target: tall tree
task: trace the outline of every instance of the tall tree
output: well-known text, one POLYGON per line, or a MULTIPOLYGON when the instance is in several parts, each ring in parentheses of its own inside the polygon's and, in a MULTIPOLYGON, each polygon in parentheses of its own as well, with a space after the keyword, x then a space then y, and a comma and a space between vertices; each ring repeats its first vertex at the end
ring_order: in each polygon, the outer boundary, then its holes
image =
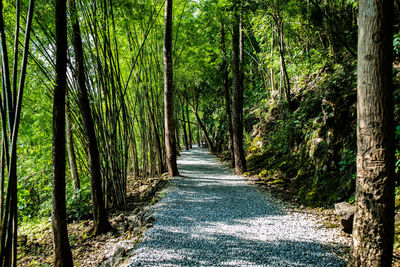
POLYGON ((379 0, 360 0, 359 5, 358 77, 357 130, 357 143, 358 149, 357 162, 356 209, 351 256, 348 266, 391 266, 393 249, 394 209, 394 153, 393 146, 394 142, 392 90, 392 23, 393 1, 379 0))
POLYGON ((192 138, 191 125, 189 113, 189 106, 186 102, 186 115, 188 122, 188 133, 189 137, 188 135, 189 141, 189 148, 192 149, 193 137, 192 138))
MULTIPOLYGON (((274 13, 273 18, 275 22, 275 27, 277 35, 279 51, 280 62, 281 68, 281 82, 283 79, 284 87, 284 91, 288 105, 291 106, 291 102, 290 81, 289 76, 287 70, 285 58, 284 53, 285 53, 284 40, 284 23, 280 14, 279 9, 280 8, 276 8, 275 15, 274 13)), ((280 88, 280 94, 282 98, 282 94, 283 96, 282 88, 280 88)), ((281 84, 282 86, 282 81, 281 84)))
POLYGON ((235 0, 233 3, 233 8, 234 12, 233 17, 232 45, 232 65, 233 87, 233 99, 232 103, 233 123, 232 127, 233 133, 233 142, 235 162, 235 172, 240 175, 246 171, 246 163, 244 154, 243 143, 243 88, 242 69, 240 63, 240 18, 241 0, 235 0))
POLYGON ((182 120, 182 125, 184 141, 184 145, 186 150, 189 150, 189 143, 187 131, 186 126, 185 109, 185 105, 184 101, 181 101, 182 120))
POLYGON ((166 153, 166 157, 168 168, 168 172, 171 177, 179 175, 177 164, 177 157, 176 140, 174 135, 175 133, 174 106, 174 96, 173 71, 172 48, 172 14, 173 0, 165 0, 165 18, 164 41, 164 46, 163 50, 164 56, 164 105, 165 127, 165 137, 166 153))
POLYGON ((227 58, 225 40, 225 29, 224 24, 221 20, 220 26, 221 42, 221 48, 222 58, 221 69, 223 77, 223 82, 225 101, 225 110, 227 118, 228 128, 229 143, 228 145, 231 153, 232 167, 235 167, 235 161, 233 145, 233 128, 232 124, 231 103, 230 99, 229 80, 229 75, 227 58))
POLYGON ((67 54, 67 33, 66 10, 66 0, 56 0, 55 14, 56 38, 56 73, 53 104, 53 179, 52 202, 52 220, 54 251, 54 266, 73 266, 72 255, 69 244, 68 234, 66 220, 65 178, 65 171, 66 167, 65 158, 65 104, 66 86, 67 54))
POLYGON ((75 53, 76 73, 78 84, 78 100, 81 113, 83 118, 85 131, 87 139, 90 176, 91 190, 91 196, 93 204, 92 210, 94 219, 93 228, 94 234, 98 234, 106 232, 112 228, 107 218, 102 187, 100 157, 97 145, 97 139, 93 120, 86 86, 86 82, 84 64, 84 59, 82 41, 78 16, 76 10, 76 5, 74 0, 69 0, 69 5, 72 16, 72 24, 73 36, 72 40, 75 53))

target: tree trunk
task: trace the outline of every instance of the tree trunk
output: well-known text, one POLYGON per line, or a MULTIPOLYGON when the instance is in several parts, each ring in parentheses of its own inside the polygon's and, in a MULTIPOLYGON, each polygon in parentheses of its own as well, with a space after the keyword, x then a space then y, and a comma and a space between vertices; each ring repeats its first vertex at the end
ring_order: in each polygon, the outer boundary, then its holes
POLYGON ((283 80, 285 91, 286 100, 290 108, 291 102, 291 95, 290 82, 289 77, 287 71, 286 64, 284 56, 284 42, 283 23, 279 15, 275 17, 275 18, 277 33, 280 60, 281 68, 281 72, 283 76, 283 80))
POLYGON ((165 19, 164 42, 164 47, 163 51, 164 55, 164 105, 165 127, 165 135, 166 155, 166 159, 168 167, 168 172, 171 177, 179 175, 177 164, 177 159, 176 140, 174 136, 175 132, 174 109, 174 103, 173 105, 174 98, 173 71, 172 48, 172 9, 173 5, 172 0, 165 0, 165 19))
POLYGON ((148 139, 145 130, 145 125, 143 121, 142 140, 142 164, 143 172, 142 177, 144 178, 148 177, 148 139))
POLYGON ((223 76, 223 81, 225 101, 225 109, 227 118, 228 128, 228 132, 229 142, 228 147, 231 153, 231 166, 235 168, 235 161, 233 143, 233 129, 232 122, 231 107, 230 100, 229 79, 229 75, 227 59, 225 41, 225 34, 224 25, 221 21, 220 29, 221 37, 221 49, 223 60, 222 58, 222 63, 221 68, 223 76))
POLYGON ((164 169, 162 154, 162 149, 159 135, 157 129, 157 127, 154 114, 151 109, 149 100, 149 96, 147 91, 147 89, 145 93, 146 99, 146 100, 149 112, 149 116, 152 124, 152 128, 154 133, 155 143, 157 152, 158 160, 158 167, 159 173, 163 173, 164 169))
POLYGON ((4 193, 5 193, 4 189, 5 183, 5 169, 6 171, 5 151, 4 147, 5 143, 5 138, 3 134, 2 133, 1 144, 1 148, 0 161, 1 159, 0 168, 1 166, 0 172, 1 170, 0 177, 1 181, 0 182, 0 225, 4 224, 3 223, 2 218, 3 220, 4 212, 4 202, 5 198, 4 193))
MULTIPOLYGON (((213 143, 209 137, 209 134, 205 126, 199 116, 197 110, 192 107, 192 109, 195 115, 197 121, 199 125, 205 136, 206 141, 208 145, 210 151, 213 152, 215 151, 213 144, 213 143)), ((199 139, 200 140, 199 143, 201 143, 201 135, 199 139)))
POLYGON ((192 149, 193 139, 191 129, 191 124, 189 114, 189 106, 186 102, 186 115, 188 122, 188 126, 189 142, 189 148, 192 149))
POLYGON ((182 112, 182 124, 184 137, 184 141, 185 149, 188 150, 189 150, 189 142, 186 128, 185 115, 185 111, 184 102, 182 102, 181 110, 182 112))
MULTIPOLYGON (((17 212, 17 142, 25 79, 27 66, 30 36, 33 14, 34 4, 35 0, 30 0, 27 15, 25 34, 18 88, 16 83, 18 70, 17 64, 18 59, 16 54, 14 59, 13 74, 13 95, 11 95, 10 84, 10 77, 9 73, 6 40, 4 29, 3 10, 3 6, 0 2, 0 40, 1 38, 0 51, 2 62, 3 100, 0 104, 2 104, 1 111, 3 131, 2 142, 2 158, 4 154, 7 165, 7 175, 8 181, 5 208, 2 212, 1 225, 0 265, 1 266, 17 266, 17 229, 18 227, 17 212), (8 134, 10 139, 10 150, 9 147, 8 134), (6 115, 8 111, 8 121, 6 115)), ((20 1, 16 1, 16 27, 14 39, 14 48, 15 54, 18 50, 19 32, 20 1)), ((2 162, 2 188, 4 185, 4 174, 6 164, 3 157, 2 162)))
MULTIPOLYGON (((13 207, 17 206, 14 203, 17 196, 17 177, 13 177, 9 174, 13 174, 9 171, 10 163, 10 155, 8 139, 12 134, 10 125, 14 109, 12 103, 10 77, 8 55, 5 31, 3 13, 3 1, 0 4, 0 36, 1 42, 0 46, 1 64, 2 86, 3 90, 2 97, 2 116, 3 136, 2 136, 4 143, 2 144, 6 158, 6 162, 2 166, 2 172, 6 171, 8 182, 6 199, 5 204, 5 209, 1 218, 1 235, 0 258, 0 266, 16 266, 16 261, 17 257, 16 252, 17 227, 14 227, 14 222, 16 222, 16 218, 17 210, 13 207), (7 118, 7 113, 8 115, 8 121, 7 118)), ((18 1, 17 6, 17 12, 19 12, 19 7, 20 3, 18 1)), ((2 184, 4 184, 4 180, 3 178, 2 184)))
POLYGON ((199 126, 197 126, 197 139, 198 147, 201 147, 201 140, 199 126))
POLYGON ((220 138, 219 138, 222 126, 222 120, 220 120, 218 125, 213 134, 212 141, 215 153, 216 152, 221 152, 218 149, 218 143, 220 142, 218 142, 220 138))
POLYGON ((78 16, 76 11, 75 0, 69 0, 69 4, 72 17, 72 24, 73 36, 72 41, 75 53, 76 72, 78 83, 78 100, 80 109, 83 119, 85 131, 87 139, 91 189, 91 193, 93 208, 92 206, 94 220, 93 223, 93 230, 95 234, 105 233, 112 228, 108 220, 106 212, 102 187, 100 156, 97 144, 97 138, 87 91, 84 64, 84 59, 81 35, 78 16))
POLYGON ((132 174, 135 179, 139 177, 139 169, 138 158, 136 144, 136 140, 134 132, 132 135, 131 150, 132 148, 132 174))
POLYGON ((241 175, 246 171, 246 164, 243 147, 243 90, 241 70, 240 61, 240 12, 241 0, 234 0, 234 18, 233 23, 232 46, 232 64, 233 86, 233 140, 235 163, 235 173, 241 175))
MULTIPOLYGON (((74 189, 79 190, 80 188, 80 182, 78 174, 75 151, 74 146, 73 135, 72 131, 71 126, 72 121, 71 121, 69 109, 68 105, 66 105, 66 135, 67 139, 68 155, 70 169, 71 179, 72 180, 74 189)), ((80 197, 80 194, 78 194, 77 197, 80 197)))
POLYGON ((392 23, 393 1, 379 0, 372 1, 362 0, 359 4, 358 69, 357 136, 357 144, 358 148, 357 161, 356 210, 354 221, 353 239, 349 266, 391 266, 393 250, 394 222, 394 149, 393 106, 392 99, 393 95, 392 80, 392 23))
POLYGON ((243 69, 244 63, 244 47, 243 28, 243 9, 241 6, 240 10, 239 19, 239 60, 240 78, 240 86, 242 87, 241 89, 243 92, 244 84, 244 73, 243 69))
MULTIPOLYGON (((273 67, 271 65, 270 74, 271 91, 272 92, 271 94, 273 97, 276 89, 275 86, 275 75, 273 67)), ((271 60, 273 58, 274 46, 274 39, 272 34, 271 43, 271 51, 270 56, 271 60)))
POLYGON ((150 162, 149 171, 150 177, 156 177, 154 176, 157 171, 156 164, 156 156, 155 152, 154 143, 155 143, 153 139, 154 137, 153 135, 149 134, 149 154, 150 162))
POLYGON ((66 10, 66 0, 56 0, 55 16, 56 36, 56 74, 54 91, 53 110, 53 179, 52 202, 52 222, 54 250, 54 266, 73 266, 72 255, 69 244, 66 220, 65 177, 65 108, 66 83, 67 51, 67 33, 66 10))
POLYGON ((179 123, 178 121, 175 125, 175 134, 176 146, 177 156, 179 156, 181 147, 180 146, 180 134, 179 123))

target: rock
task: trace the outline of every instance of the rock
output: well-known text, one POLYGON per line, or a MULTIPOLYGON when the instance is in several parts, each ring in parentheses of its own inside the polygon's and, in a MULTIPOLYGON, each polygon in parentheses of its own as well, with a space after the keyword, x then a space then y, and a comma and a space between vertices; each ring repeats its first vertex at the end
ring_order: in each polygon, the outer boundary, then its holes
POLYGON ((142 226, 142 223, 139 216, 131 215, 133 216, 131 216, 128 218, 130 222, 130 225, 133 229, 134 227, 138 227, 142 226))
POLYGON ((140 207, 136 208, 132 213, 133 214, 139 214, 137 213, 141 212, 142 208, 140 207))
POLYGON ((127 231, 129 227, 129 223, 127 222, 125 222, 122 227, 122 231, 125 232, 127 231))
POLYGON ((148 226, 152 225, 155 221, 155 217, 154 217, 151 215, 147 216, 145 219, 144 217, 143 223, 144 225, 148 225, 148 226))
POLYGON ((112 260, 111 266, 120 266, 121 264, 125 259, 127 252, 127 250, 125 248, 121 247, 119 247, 114 254, 112 260))
POLYGON ((115 222, 120 222, 125 220, 125 215, 124 214, 120 214, 116 219, 115 217, 115 222))
POLYGON ((142 193, 148 190, 149 186, 147 185, 143 185, 139 187, 139 192, 142 193))
POLYGON ((336 213, 340 218, 342 229, 345 233, 351 234, 352 232, 353 224, 354 214, 356 210, 356 207, 349 204, 345 202, 335 203, 335 211, 336 213))

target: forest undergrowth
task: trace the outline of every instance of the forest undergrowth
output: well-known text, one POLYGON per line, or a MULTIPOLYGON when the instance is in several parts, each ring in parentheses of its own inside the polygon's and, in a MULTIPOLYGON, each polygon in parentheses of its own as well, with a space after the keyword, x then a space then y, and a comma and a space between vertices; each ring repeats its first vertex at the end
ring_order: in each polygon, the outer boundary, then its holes
MULTIPOLYGON (((114 260, 116 250, 119 242, 129 241, 134 247, 139 242, 145 230, 152 226, 153 220, 152 216, 146 212, 147 208, 157 202, 163 195, 162 190, 168 181, 165 175, 156 178, 136 179, 131 176, 128 177, 127 186, 127 205, 125 210, 113 209, 109 210, 109 216, 110 222, 113 228, 110 232, 99 235, 92 235, 93 224, 89 213, 88 217, 76 218, 68 223, 69 238, 75 266, 96 266, 107 260, 114 260)), ((18 261, 20 266, 52 266, 53 260, 53 239, 50 218, 43 218, 29 222, 25 222, 20 229, 19 239, 18 243, 19 247, 18 261)))

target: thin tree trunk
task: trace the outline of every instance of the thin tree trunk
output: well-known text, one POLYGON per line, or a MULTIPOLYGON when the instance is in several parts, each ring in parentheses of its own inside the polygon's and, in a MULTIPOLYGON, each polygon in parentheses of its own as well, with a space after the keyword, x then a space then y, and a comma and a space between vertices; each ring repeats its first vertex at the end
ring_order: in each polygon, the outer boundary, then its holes
POLYGON ((159 135, 157 129, 157 127, 154 114, 151 109, 150 105, 149 98, 147 90, 146 89, 145 93, 147 105, 151 122, 154 135, 156 148, 157 152, 158 162, 158 169, 159 173, 161 173, 165 170, 164 169, 162 154, 162 149, 159 135))
POLYGON ((111 226, 108 220, 106 212, 102 187, 100 157, 97 145, 97 139, 89 101, 86 85, 83 50, 79 22, 77 15, 76 8, 74 0, 69 0, 69 4, 72 16, 72 20, 73 38, 72 38, 75 55, 76 71, 78 83, 78 97, 80 110, 83 118, 88 148, 88 156, 90 173, 91 193, 93 208, 92 206, 94 220, 93 223, 93 230, 95 234, 105 233, 111 229, 111 226))
POLYGON ((136 144, 136 140, 134 132, 132 135, 131 150, 132 148, 132 172, 133 176, 135 179, 139 177, 139 169, 138 158, 136 144))
POLYGON ((201 140, 199 126, 197 126, 197 139, 198 147, 201 147, 201 140))
POLYGON ((183 101, 181 106, 182 116, 182 125, 184 136, 184 145, 186 150, 189 150, 189 142, 186 128, 185 115, 184 103, 183 101))
MULTIPOLYGON (((16 177, 10 181, 10 173, 9 169, 10 163, 9 146, 8 141, 9 135, 12 135, 11 130, 11 116, 10 109, 13 110, 11 98, 11 89, 7 47, 3 14, 3 2, 0 0, 0 34, 1 42, 0 46, 1 64, 2 83, 3 93, 3 99, 1 111, 2 111, 2 119, 3 133, 2 138, 4 142, 2 149, 6 157, 6 162, 3 163, 2 168, 2 172, 7 172, 8 184, 7 189, 7 193, 5 201, 5 210, 3 211, 3 215, 1 219, 1 235, 0 258, 0 266, 16 266, 16 255, 12 255, 16 248, 14 240, 17 234, 13 224, 16 211, 11 203, 12 198, 16 198, 14 187, 16 187, 16 177)), ((19 15, 19 2, 17 5, 17 18, 19 15)), ((4 185, 4 176, 2 182, 4 185)))
POLYGON ((240 8, 240 15, 239 21, 240 19, 239 26, 239 60, 240 76, 240 80, 241 78, 240 84, 242 88, 241 90, 243 91, 244 85, 244 70, 243 72, 244 64, 244 48, 243 29, 243 8, 240 8))
POLYGON ((207 143, 210 151, 213 152, 215 151, 215 149, 212 141, 209 136, 209 134, 205 126, 199 116, 197 110, 193 110, 193 111, 195 114, 196 119, 199 125, 203 132, 207 143))
POLYGON ((144 119, 142 119, 142 128, 143 126, 142 133, 142 164, 143 172, 142 177, 144 178, 148 177, 148 148, 147 150, 148 144, 148 138, 146 134, 146 129, 144 119))
MULTIPOLYGON (((270 95, 274 95, 276 89, 275 86, 275 75, 274 70, 271 64, 270 74, 271 86, 271 90, 272 94, 270 95)), ((271 60, 273 59, 274 45, 274 38, 272 34, 271 43, 271 51, 270 56, 271 60)))
POLYGON ((149 137, 149 149, 150 167, 149 171, 150 177, 154 177, 154 176, 156 172, 156 158, 154 146, 154 139, 153 141, 154 136, 150 134, 149 137))
MULTIPOLYGON (((4 213, 3 213, 1 229, 0 266, 17 266, 17 200, 17 142, 25 80, 27 67, 30 36, 33 14, 34 4, 34 0, 30 0, 27 15, 25 32, 24 47, 21 65, 18 90, 17 89, 15 80, 18 79, 17 74, 17 66, 13 66, 14 74, 14 84, 13 88, 14 92, 14 100, 10 102, 11 95, 10 90, 8 67, 6 74, 4 66, 7 58, 7 47, 5 47, 5 40, 3 14, 3 7, 0 3, 0 27, 3 80, 3 91, 4 101, 1 109, 3 123, 4 151, 8 165, 7 169, 8 183, 7 194, 4 213), (6 119, 6 109, 9 115, 8 120, 11 150, 8 150, 6 119)), ((19 3, 18 1, 16 13, 17 27, 19 23, 19 3)), ((14 41, 18 44, 18 33, 16 33, 14 41)), ((13 62, 17 65, 17 59, 13 62)), ((16 32, 20 30, 16 28, 16 32)))
POLYGON ((215 152, 221 152, 218 149, 218 141, 221 130, 222 124, 222 120, 220 120, 218 125, 213 134, 212 141, 214 148, 215 152))
POLYGON ((191 124, 189 114, 189 106, 186 102, 186 115, 188 122, 188 126, 189 142, 189 148, 192 149, 193 139, 192 133, 191 130, 191 124))
MULTIPOLYGON (((70 116, 69 109, 68 105, 66 105, 66 135, 67 139, 68 155, 70 170, 71 178, 73 183, 74 189, 79 190, 80 188, 80 183, 77 166, 75 152, 74 146, 73 135, 71 127, 71 123, 72 123, 70 116)), ((76 195, 80 198, 80 194, 76 195)))
POLYGON ((3 223, 4 209, 4 203, 5 197, 4 197, 5 173, 6 168, 5 165, 6 165, 5 158, 5 149, 4 147, 5 143, 4 138, 5 140, 4 135, 2 135, 1 144, 1 156, 0 154, 1 166, 0 164, 1 171, 0 176, 1 174, 0 189, 0 227, 1 227, 3 223))
POLYGON ((3 93, 5 103, 4 108, 7 108, 8 114, 8 128, 12 130, 12 123, 14 120, 14 113, 12 95, 10 78, 9 63, 7 47, 5 31, 4 25, 3 10, 3 3, 0 3, 0 37, 1 41, 0 50, 2 65, 3 90, 4 94, 3 93))
POLYGON ((165 0, 165 20, 164 43, 164 105, 165 127, 165 137, 166 153, 166 157, 168 168, 168 172, 171 177, 179 175, 176 158, 177 160, 176 140, 174 137, 175 132, 174 109, 174 103, 173 105, 174 98, 173 71, 172 48, 172 9, 173 5, 172 0, 165 0))
POLYGON ((357 158, 356 207, 352 245, 349 266, 391 266, 392 262, 394 227, 394 145, 394 141, 392 70, 392 25, 393 1, 379 0, 374 1, 360 0, 359 5, 358 69, 357 134, 358 153, 357 158))
MULTIPOLYGON (((3 9, 3 2, 0 0, 0 36, 1 40, 0 49, 1 60, 2 88, 3 88, 2 95, 3 99, 1 108, 2 114, 2 121, 3 133, 2 138, 4 142, 2 149, 6 157, 6 162, 3 163, 2 168, 2 172, 7 172, 8 183, 5 203, 5 207, 1 221, 1 235, 0 258, 0 266, 17 266, 14 262, 17 258, 13 254, 15 243, 14 241, 16 233, 16 228, 13 227, 13 223, 16 212, 11 204, 11 198, 15 197, 13 186, 15 188, 16 178, 12 181, 10 181, 9 169, 10 163, 9 146, 8 142, 10 126, 10 109, 13 109, 12 102, 9 101, 11 93, 8 60, 8 53, 4 26, 3 9)), ((4 185, 4 176, 2 182, 4 185)), ((18 13, 19 9, 17 9, 18 13)))
POLYGON ((232 64, 233 86, 233 141, 235 161, 235 172, 240 175, 246 171, 246 162, 244 154, 243 145, 243 90, 241 69, 240 62, 240 13, 241 0, 234 0, 234 18, 233 22, 232 47, 232 64))
POLYGON ((235 161, 233 143, 233 130, 232 121, 230 97, 229 82, 229 75, 227 59, 226 51, 225 38, 225 34, 224 25, 222 21, 220 26, 221 42, 221 49, 223 60, 222 58, 222 63, 221 67, 223 75, 223 81, 225 101, 225 110, 227 118, 228 128, 228 132, 229 142, 228 147, 230 151, 231 155, 231 166, 235 168, 235 161))
POLYGON ((281 67, 281 72, 283 76, 283 80, 285 91, 286 100, 290 108, 291 102, 291 95, 290 82, 289 77, 287 71, 286 64, 284 56, 284 41, 283 24, 282 20, 279 15, 274 17, 275 18, 277 33, 279 48, 279 52, 281 67))
POLYGON ((67 42, 66 0, 56 0, 55 16, 56 22, 56 75, 54 91, 53 114, 53 179, 52 202, 52 222, 54 250, 54 266, 73 266, 72 255, 69 244, 68 234, 66 220, 65 169, 65 106, 66 84, 67 42))
MULTIPOLYGON (((198 112, 198 99, 199 98, 195 97, 195 104, 191 104, 186 94, 186 92, 183 96, 187 104, 189 104, 191 108, 194 113, 196 119, 200 127, 200 128, 204 133, 206 141, 208 145, 210 151, 214 153, 215 149, 211 140, 208 133, 207 129, 200 118, 198 112)), ((201 140, 201 134, 200 137, 200 144, 202 143, 201 140)))
POLYGON ((180 133, 179 122, 177 121, 175 125, 175 134, 176 146, 177 156, 179 155, 181 147, 180 144, 180 133))
POLYGON ((13 102, 14 107, 16 105, 17 95, 16 96, 17 91, 18 63, 18 56, 19 52, 18 50, 19 44, 20 20, 19 16, 20 12, 20 0, 16 0, 16 21, 15 25, 14 44, 14 54, 13 75, 13 79, 12 90, 14 93, 13 97, 14 103, 13 102))

